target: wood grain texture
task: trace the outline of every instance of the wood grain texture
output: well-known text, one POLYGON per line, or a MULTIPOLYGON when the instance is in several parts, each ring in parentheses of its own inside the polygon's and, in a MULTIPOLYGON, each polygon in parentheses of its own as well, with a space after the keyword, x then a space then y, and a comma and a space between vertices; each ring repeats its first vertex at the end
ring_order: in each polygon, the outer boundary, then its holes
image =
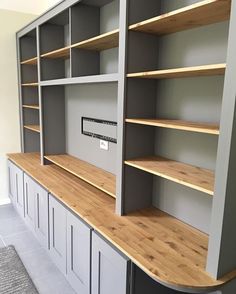
POLYGON ((231 0, 205 0, 168 13, 152 18, 130 26, 129 29, 135 31, 144 32, 159 35, 163 35, 173 33, 198 27, 206 25, 223 21, 228 20, 230 16, 231 4, 231 0))
POLYGON ((141 119, 126 119, 126 122, 129 123, 145 125, 150 126, 167 128, 195 132, 210 134, 219 135, 219 126, 215 124, 208 124, 198 123, 181 120, 176 120, 156 119, 146 119, 139 118, 141 119))
POLYGON ((61 58, 66 59, 70 57, 70 46, 68 46, 63 48, 62 48, 48 52, 41 55, 41 58, 45 58, 54 59, 61 58))
POLYGON ((118 47, 119 43, 119 31, 118 29, 113 31, 88 39, 72 45, 71 47, 74 48, 84 49, 88 50, 99 51, 105 50, 113 48, 118 47))
POLYGON ((208 65, 189 67, 171 69, 167 69, 152 71, 135 73, 131 73, 127 74, 127 77, 132 78, 136 78, 157 79, 161 79, 178 78, 189 77, 202 76, 223 75, 224 75, 226 67, 226 64, 215 64, 213 65, 208 65))
POLYGON ((22 61, 21 60, 21 65, 37 65, 38 59, 39 58, 36 57, 29 59, 22 61))
POLYGON ((144 171, 169 180, 191 188, 208 194, 213 196, 214 190, 214 173, 213 171, 197 167, 179 162, 160 157, 155 156, 151 157, 147 157, 134 159, 125 161, 125 164, 144 171))
POLYGON ((38 125, 24 125, 24 128, 32 131, 40 133, 40 126, 38 125))
POLYGON ((115 175, 86 162, 77 158, 66 154, 56 155, 45 156, 46 159, 78 177, 97 188, 115 198, 116 196, 116 179, 115 175))
POLYGON ((32 109, 39 110, 39 105, 22 105, 23 108, 32 109))
POLYGON ((208 242, 208 236, 203 233, 159 210, 154 208, 145 209, 122 217, 115 215, 115 200, 111 197, 88 184, 76 177, 53 164, 44 166, 40 165, 40 158, 39 154, 33 153, 8 154, 8 156, 11 160, 75 213, 125 254, 136 264, 155 280, 172 286, 205 291, 209 291, 224 284, 236 277, 236 271, 232 272, 220 280, 216 280, 209 276, 205 270, 208 242))
POLYGON ((38 82, 33 82, 29 83, 24 83, 20 85, 23 87, 38 87, 39 83, 38 85, 38 82))

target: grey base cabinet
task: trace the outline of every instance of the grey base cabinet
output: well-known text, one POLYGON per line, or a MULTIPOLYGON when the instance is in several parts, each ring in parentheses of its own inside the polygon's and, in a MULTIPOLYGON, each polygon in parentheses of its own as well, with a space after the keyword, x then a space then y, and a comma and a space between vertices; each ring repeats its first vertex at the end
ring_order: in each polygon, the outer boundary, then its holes
POLYGON ((15 165, 12 162, 8 161, 9 184, 9 196, 13 204, 16 208, 19 214, 23 217, 24 217, 24 198, 23 179, 23 171, 20 169, 15 165))
POLYGON ((115 249, 99 236, 97 233, 93 232, 92 237, 92 289, 91 294, 129 294, 129 271, 130 263, 127 257, 126 257, 115 249))
POLYGON ((69 282, 78 294, 90 294, 90 282, 91 262, 90 258, 91 254, 91 228, 83 222, 77 217, 68 211, 67 214, 67 278, 69 282))
POLYGON ((36 235, 41 244, 44 248, 48 248, 48 192, 26 174, 24 174, 24 183, 25 205, 25 221, 27 225, 36 235))
POLYGON ((66 274, 66 252, 67 246, 66 242, 67 238, 66 229, 67 224, 66 219, 66 210, 53 196, 49 195, 49 241, 50 239, 49 245, 49 249, 50 255, 52 259, 59 269, 65 276, 66 274))

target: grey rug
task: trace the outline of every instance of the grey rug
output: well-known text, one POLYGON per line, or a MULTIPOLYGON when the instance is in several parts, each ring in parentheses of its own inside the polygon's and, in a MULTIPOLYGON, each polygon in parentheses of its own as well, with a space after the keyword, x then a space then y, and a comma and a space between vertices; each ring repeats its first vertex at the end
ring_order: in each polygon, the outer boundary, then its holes
POLYGON ((0 294, 39 294, 35 287, 23 264, 14 247, 15 246, 10 246, 6 247, 0 248, 0 294))

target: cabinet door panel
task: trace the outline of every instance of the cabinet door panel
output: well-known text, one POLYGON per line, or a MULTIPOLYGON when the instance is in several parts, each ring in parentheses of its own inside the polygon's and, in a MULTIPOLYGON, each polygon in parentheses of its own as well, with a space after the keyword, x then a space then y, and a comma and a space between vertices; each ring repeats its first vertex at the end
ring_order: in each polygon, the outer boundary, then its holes
POLYGON ((36 234, 41 244, 46 248, 48 248, 48 192, 41 187, 40 185, 35 183, 35 197, 36 202, 35 207, 36 207, 35 216, 36 214, 35 222, 36 234))
POLYGON ((128 259, 112 247, 105 241, 95 233, 93 231, 92 238, 92 294, 129 294, 129 272, 129 263, 128 259))
POLYGON ((66 274, 66 210, 54 197, 50 195, 49 200, 49 212, 50 234, 50 253, 51 257, 63 274, 66 274))
POLYGON ((16 207, 18 211, 19 214, 23 217, 24 217, 24 196, 23 179, 23 171, 17 167, 15 165, 14 170, 14 178, 15 182, 16 200, 16 207))
POLYGON ((67 214, 67 276, 68 280, 77 293, 82 294, 90 294, 90 258, 91 236, 91 229, 78 218, 69 212, 67 214))
POLYGON ((33 230, 35 230, 35 184, 34 182, 28 175, 24 174, 24 185, 25 203, 25 220, 27 225, 33 230))
POLYGON ((9 196, 11 200, 12 204, 13 203, 15 199, 14 194, 15 194, 14 191, 14 166, 11 161, 8 160, 8 178, 9 188, 8 186, 9 192, 9 196))

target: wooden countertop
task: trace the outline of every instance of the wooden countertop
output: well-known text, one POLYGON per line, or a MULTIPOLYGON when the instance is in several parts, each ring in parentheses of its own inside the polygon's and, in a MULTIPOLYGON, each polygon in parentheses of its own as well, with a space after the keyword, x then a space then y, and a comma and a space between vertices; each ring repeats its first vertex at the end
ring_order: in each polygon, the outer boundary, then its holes
POLYGON ((215 280, 205 271, 208 241, 208 236, 203 233, 167 214, 155 208, 150 208, 138 211, 122 217, 115 214, 115 200, 109 196, 57 166, 53 164, 44 166, 40 165, 39 153, 28 153, 8 154, 9 159, 39 183, 52 194, 80 217, 126 255, 138 266, 145 272, 155 280, 172 288, 184 290, 208 291, 220 288, 222 285, 236 277, 236 271, 232 272, 220 280, 215 280))

